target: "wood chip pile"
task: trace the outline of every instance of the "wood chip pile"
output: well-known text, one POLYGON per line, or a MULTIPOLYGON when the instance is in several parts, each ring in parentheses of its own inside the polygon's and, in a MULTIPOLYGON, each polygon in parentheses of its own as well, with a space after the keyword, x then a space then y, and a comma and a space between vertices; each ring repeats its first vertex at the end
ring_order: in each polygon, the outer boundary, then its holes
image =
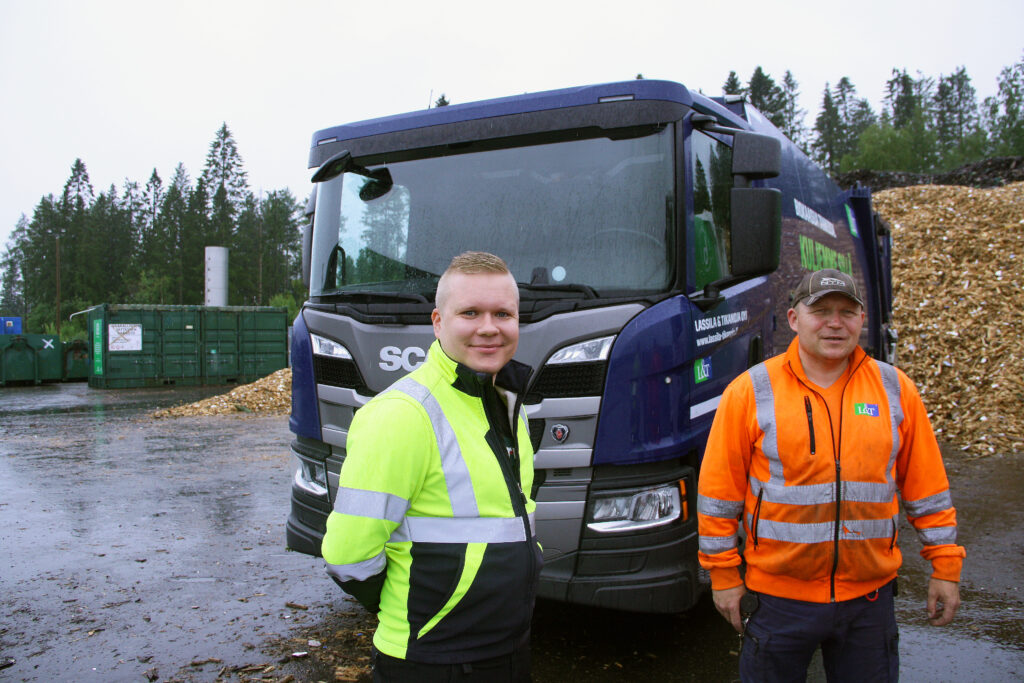
POLYGON ((284 368, 253 383, 238 386, 227 393, 211 397, 189 404, 156 411, 151 415, 156 418, 256 413, 264 415, 289 414, 291 405, 291 368, 284 368))
POLYGON ((993 189, 928 185, 887 190, 873 195, 875 209, 890 222, 893 232, 894 321, 899 334, 897 363, 918 385, 939 439, 975 456, 1024 452, 1024 349, 1020 327, 1024 296, 1024 181, 993 189))

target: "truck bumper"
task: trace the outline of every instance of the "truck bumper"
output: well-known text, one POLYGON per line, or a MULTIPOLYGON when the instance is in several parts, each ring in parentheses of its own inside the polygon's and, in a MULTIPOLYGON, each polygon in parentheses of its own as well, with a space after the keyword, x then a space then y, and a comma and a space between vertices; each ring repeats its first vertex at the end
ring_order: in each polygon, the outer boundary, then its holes
POLYGON ((326 521, 331 508, 328 498, 312 495, 303 488, 293 484, 291 496, 291 510, 286 525, 286 542, 289 549, 317 557, 321 556, 321 544, 326 527, 326 521))
POLYGON ((703 578, 696 560, 698 539, 694 525, 690 524, 654 534, 647 534, 623 538, 585 540, 581 549, 546 562, 540 581, 538 597, 579 604, 628 611, 651 613, 678 613, 690 609, 709 585, 703 578))

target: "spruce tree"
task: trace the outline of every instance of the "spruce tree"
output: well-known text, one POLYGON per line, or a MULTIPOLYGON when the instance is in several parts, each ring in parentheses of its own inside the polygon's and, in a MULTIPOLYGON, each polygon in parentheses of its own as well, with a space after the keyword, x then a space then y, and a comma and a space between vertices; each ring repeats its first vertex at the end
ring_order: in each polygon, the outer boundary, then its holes
POLYGON ((722 91, 723 95, 740 95, 745 94, 745 90, 735 71, 730 71, 727 78, 722 87, 722 91))
POLYGON ((761 66, 757 66, 748 83, 746 92, 748 101, 776 126, 781 129, 784 124, 784 113, 785 101, 783 91, 768 74, 764 72, 761 66))
POLYGON ((939 153, 939 166, 947 171, 984 155, 985 134, 980 127, 980 113, 975 90, 964 66, 960 66, 953 74, 940 76, 933 100, 933 113, 934 127, 939 153))
POLYGON ((788 69, 785 73, 781 88, 782 92, 782 104, 781 114, 782 124, 780 131, 807 153, 806 137, 807 133, 805 123, 806 111, 799 106, 799 85, 792 73, 788 69))
POLYGON ((202 177, 207 190, 212 196, 212 209, 211 213, 212 231, 216 244, 208 245, 230 247, 236 230, 235 221, 248 199, 249 192, 246 172, 234 139, 225 122, 218 131, 210 145, 202 177))
POLYGON ((842 128, 842 122, 837 108, 834 102, 830 86, 827 82, 822 97, 822 107, 815 121, 813 139, 811 145, 815 160, 825 168, 830 174, 834 175, 838 172, 840 159, 842 128))
POLYGON ((984 104, 985 119, 991 136, 993 152, 999 155, 1024 155, 1024 56, 1017 63, 1002 70, 998 79, 998 95, 987 97, 984 104))
POLYGON ((17 222, 14 230, 9 238, 0 261, 0 266, 3 270, 3 275, 0 279, 0 316, 19 317, 25 318, 29 312, 25 295, 25 286, 21 268, 23 258, 21 250, 27 235, 29 224, 27 217, 23 213, 17 222))

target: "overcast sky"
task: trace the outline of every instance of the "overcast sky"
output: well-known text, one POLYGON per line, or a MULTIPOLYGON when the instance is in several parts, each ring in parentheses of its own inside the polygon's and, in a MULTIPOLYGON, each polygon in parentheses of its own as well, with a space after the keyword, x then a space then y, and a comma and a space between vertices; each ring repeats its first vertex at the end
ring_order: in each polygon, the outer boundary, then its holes
POLYGON ((166 184, 180 161, 193 179, 201 173, 208 147, 223 121, 233 132, 254 192, 288 188, 300 199, 309 192, 308 150, 313 131, 342 123, 425 108, 443 92, 452 103, 644 76, 677 81, 716 96, 731 69, 745 82, 758 64, 779 82, 788 68, 798 80, 811 127, 825 86, 846 75, 878 112, 884 86, 894 67, 935 77, 965 66, 981 99, 996 92, 999 71, 1024 56, 1024 2, 1020 0, 862 0, 848 3, 817 0, 705 2, 658 0, 628 2, 538 0, 498 3, 474 1, 228 1, 0 0, 0 249, 23 212, 29 217, 42 195, 60 194, 76 157, 84 160, 96 193, 129 179, 144 184, 155 167, 166 184))

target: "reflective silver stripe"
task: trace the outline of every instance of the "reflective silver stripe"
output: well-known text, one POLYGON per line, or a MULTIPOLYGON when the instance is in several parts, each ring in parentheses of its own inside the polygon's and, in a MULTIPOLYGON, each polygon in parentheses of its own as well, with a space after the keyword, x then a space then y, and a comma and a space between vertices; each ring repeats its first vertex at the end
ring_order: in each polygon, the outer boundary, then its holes
MULTIPOLYGON (((482 518, 452 518, 418 517, 407 516, 399 527, 392 534, 388 542, 441 543, 507 543, 522 542, 526 540, 526 531, 521 517, 503 518, 486 517, 482 518)), ((529 513, 530 527, 534 529, 534 513, 529 513)))
POLYGON ((407 376, 393 385, 390 389, 406 394, 421 404, 428 415, 436 438, 454 517, 476 517, 479 513, 470 475, 452 426, 445 416, 437 400, 426 387, 407 376))
POLYGON ((339 513, 400 523, 410 506, 410 502, 396 495, 386 493, 345 487, 339 487, 335 501, 334 510, 339 513))
POLYGON ((742 513, 744 505, 744 500, 737 501, 716 499, 702 495, 698 495, 698 512, 708 516, 732 519, 738 519, 742 513))
MULTIPOLYGON (((767 482, 763 482, 753 477, 749 478, 752 496, 756 497, 763 491, 762 502, 797 505, 812 505, 835 503, 835 486, 833 482, 819 484, 790 486, 767 482)), ((896 491, 895 483, 880 483, 843 481, 842 486, 842 497, 843 501, 871 503, 891 503, 896 491)))
POLYGON ((719 536, 711 536, 699 535, 699 548, 700 552, 710 555, 721 553, 737 547, 737 538, 735 535, 718 537, 719 536))
MULTIPOLYGON (((760 540, 768 539, 792 543, 802 543, 807 544, 832 542, 835 537, 835 523, 831 521, 805 524, 766 520, 762 518, 758 520, 757 535, 760 540)), ((845 520, 840 523, 840 540, 860 540, 884 538, 892 538, 896 516, 890 518, 870 520, 845 520)), ((753 519, 748 514, 748 529, 753 519)))
POLYGON ((381 551, 378 555, 368 560, 351 564, 341 564, 337 565, 328 563, 326 568, 329 575, 336 577, 339 581, 346 581, 353 580, 360 581, 365 580, 380 573, 385 569, 387 562, 385 551, 381 551))
POLYGON ((933 495, 913 501, 904 500, 904 507, 908 516, 915 517, 920 517, 952 508, 953 506, 949 490, 948 489, 933 495))
MULTIPOLYGON (((861 482, 845 481, 842 484, 842 497, 843 501, 866 503, 891 503, 896 493, 896 482, 890 481, 883 483, 861 482)), ((887 479, 890 478, 887 470, 887 479)))
POLYGON ((764 435, 762 445, 762 451, 769 462, 770 480, 779 484, 784 484, 784 473, 778 449, 777 427, 775 418, 774 397, 770 380, 767 369, 763 363, 755 366, 748 371, 752 381, 755 400, 757 422, 764 435))
POLYGON ((921 541, 925 545, 934 545, 955 544, 957 537, 957 529, 954 525, 949 527, 939 527, 923 529, 918 529, 918 535, 921 541))
POLYGON ((887 395, 889 405, 891 436, 891 450, 886 472, 887 481, 892 482, 894 486, 893 475, 896 460, 900 446, 899 427, 902 423, 904 418, 902 407, 898 373, 893 366, 880 361, 876 361, 880 374, 882 383, 887 395))
POLYGON ((762 502, 798 505, 814 505, 834 502, 835 483, 792 486, 787 486, 779 483, 763 482, 751 476, 749 481, 753 497, 757 497, 763 490, 762 502))

